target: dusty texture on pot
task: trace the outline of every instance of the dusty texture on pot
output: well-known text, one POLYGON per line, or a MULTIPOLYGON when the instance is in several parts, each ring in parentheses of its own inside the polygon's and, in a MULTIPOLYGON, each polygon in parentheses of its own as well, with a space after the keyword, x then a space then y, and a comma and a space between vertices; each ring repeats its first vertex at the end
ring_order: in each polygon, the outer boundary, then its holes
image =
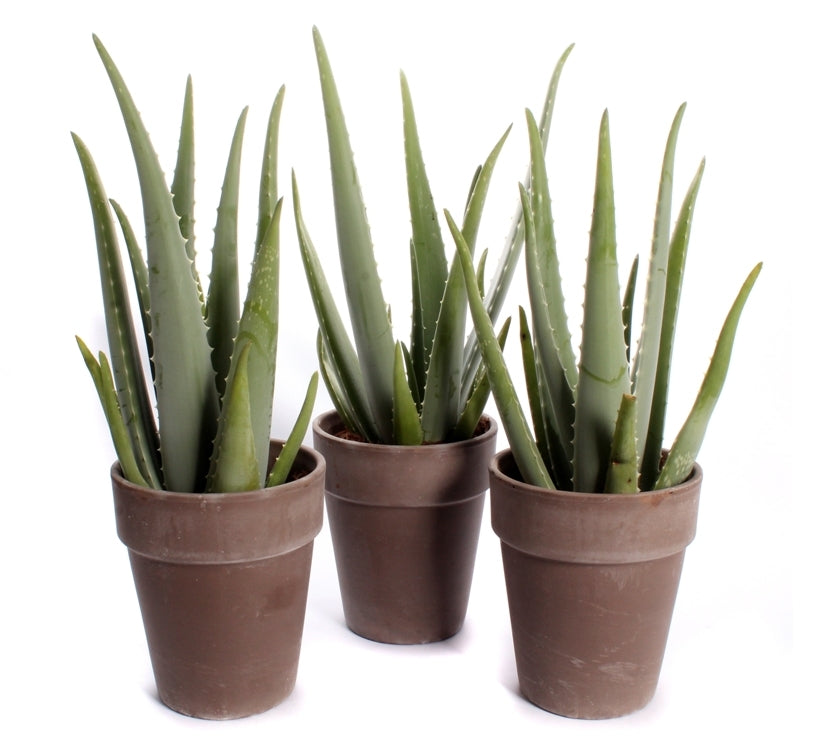
POLYGON ((492 525, 501 542, 518 675, 522 694, 538 706, 561 715, 583 718, 609 718, 641 709, 651 700, 657 686, 686 547, 694 538, 702 473, 697 464, 686 482, 668 490, 626 495, 583 494, 534 488, 521 482, 509 450, 497 454, 490 467, 492 525))
POLYGON ((488 477, 487 466, 495 448, 497 427, 493 419, 484 419, 485 431, 468 441, 412 447, 357 442, 335 435, 344 428, 336 412, 320 415, 314 422, 314 445, 327 459, 326 502, 347 627, 363 637, 382 642, 409 644, 443 640, 460 631, 466 614, 488 477))
MULTIPOLYGON (((274 488, 239 494, 183 494, 143 489, 122 479, 117 464, 111 469, 118 534, 128 549, 160 699, 173 709, 188 715, 214 719, 236 718, 264 711, 286 698, 294 687, 299 657, 314 539, 322 526, 324 459, 313 450, 302 446, 294 467, 303 477, 274 488)), ((279 452, 281 443, 271 443, 271 457, 279 452)))

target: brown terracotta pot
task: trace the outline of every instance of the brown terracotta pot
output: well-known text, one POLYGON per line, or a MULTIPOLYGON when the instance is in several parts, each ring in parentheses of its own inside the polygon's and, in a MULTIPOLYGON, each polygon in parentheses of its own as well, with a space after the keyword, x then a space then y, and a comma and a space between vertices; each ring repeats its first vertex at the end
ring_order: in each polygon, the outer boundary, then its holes
POLYGON ((315 448, 327 458, 326 501, 346 624, 355 634, 384 643, 413 644, 442 640, 456 634, 463 625, 469 596, 488 477, 487 466, 495 450, 497 426, 491 418, 483 418, 484 432, 466 441, 436 445, 408 446, 369 444, 340 437, 344 425, 334 411, 319 416, 313 423, 315 448))
MULTIPOLYGON (((211 719, 237 718, 265 711, 286 698, 294 687, 299 658, 314 539, 322 526, 324 459, 313 450, 302 446, 292 470, 299 478, 278 487, 237 494, 189 494, 145 489, 124 480, 117 463, 111 469, 118 536, 128 549, 159 697, 170 708, 187 715, 211 719)), ((271 459, 280 452, 281 442, 271 442, 271 459)))
POLYGON ((521 694, 539 707, 561 715, 592 720, 619 716, 644 708, 654 695, 663 658, 685 551, 695 534, 702 471, 697 464, 685 483, 669 489, 626 495, 588 494, 547 490, 523 484, 509 449, 496 455, 490 467, 492 525, 501 542, 512 631, 521 694))

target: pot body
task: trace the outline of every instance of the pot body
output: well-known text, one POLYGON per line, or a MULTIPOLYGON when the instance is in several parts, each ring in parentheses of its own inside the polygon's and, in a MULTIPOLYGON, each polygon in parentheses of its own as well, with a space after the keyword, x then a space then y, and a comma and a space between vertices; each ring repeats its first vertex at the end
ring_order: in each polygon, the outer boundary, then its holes
POLYGON ((483 431, 468 441, 432 445, 408 446, 371 444, 340 437, 344 425, 336 412, 320 415, 313 423, 315 448, 324 455, 327 464, 326 503, 346 624, 354 633, 379 642, 401 644, 427 643, 451 637, 462 628, 467 608, 488 478, 487 466, 495 450, 497 424, 490 418, 482 419, 483 431))
MULTIPOLYGON (((186 715, 211 719, 231 719, 263 712, 286 698, 294 687, 299 659, 311 565, 313 541, 322 526, 324 461, 319 453, 302 446, 293 468, 298 478, 281 486, 237 494, 188 494, 142 488, 124 480, 116 463, 111 470, 118 535, 128 549, 159 697, 170 708, 186 715)), ((278 454, 282 443, 271 442, 271 460, 278 454)))
POLYGON ((695 535, 702 472, 697 464, 686 482, 669 489, 624 495, 574 493, 536 488, 522 482, 509 449, 498 454, 490 465, 492 527, 500 538, 519 683, 522 694, 537 706, 554 713, 575 718, 598 719, 620 716, 643 708, 654 695, 662 663, 686 547, 695 535))

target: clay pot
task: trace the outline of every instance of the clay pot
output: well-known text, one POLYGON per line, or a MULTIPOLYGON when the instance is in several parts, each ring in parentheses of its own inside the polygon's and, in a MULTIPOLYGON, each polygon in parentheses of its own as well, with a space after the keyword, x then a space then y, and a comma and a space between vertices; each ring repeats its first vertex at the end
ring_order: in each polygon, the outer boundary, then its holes
POLYGON ((346 624, 355 634, 379 642, 401 644, 426 643, 450 638, 461 629, 466 613, 488 479, 488 464, 495 451, 497 424, 484 416, 477 436, 462 442, 416 446, 370 444, 342 437, 343 424, 336 412, 320 415, 313 424, 315 446, 327 461, 326 503, 346 624))
POLYGON ((490 465, 492 526, 501 544, 517 670, 522 695, 538 706, 553 713, 577 718, 598 719, 620 716, 643 708, 654 695, 663 658, 685 552, 695 533, 702 472, 697 464, 686 482, 669 489, 626 495, 573 493, 536 488, 522 482, 509 449, 498 454, 490 465))
MULTIPOLYGON (((224 494, 188 494, 146 489, 125 481, 117 463, 111 469, 118 536, 128 549, 159 697, 168 707, 183 714, 210 719, 238 718, 265 711, 286 698, 294 688, 301 644, 314 538, 322 527, 324 459, 312 449, 301 447, 291 474, 300 476, 284 485, 246 493, 224 494)), ((271 442, 271 459, 279 453, 281 442, 271 442)))

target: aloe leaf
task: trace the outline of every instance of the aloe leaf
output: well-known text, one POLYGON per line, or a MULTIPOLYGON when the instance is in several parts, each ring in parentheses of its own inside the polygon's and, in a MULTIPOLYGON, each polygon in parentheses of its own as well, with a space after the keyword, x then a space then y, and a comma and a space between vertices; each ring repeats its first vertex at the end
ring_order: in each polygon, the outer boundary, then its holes
POLYGON ((234 132, 223 182, 214 235, 210 281, 206 307, 206 321, 208 328, 208 339, 212 348, 212 359, 216 383, 220 396, 224 396, 225 382, 230 369, 233 344, 241 312, 238 273, 238 208, 241 152, 247 113, 246 107, 240 115, 234 132))
POLYGON ((153 358, 152 341, 150 335, 150 305, 148 272, 146 263, 135 233, 128 217, 121 205, 113 199, 108 199, 118 220, 128 254, 136 291, 147 349, 149 358, 153 358))
POLYGON ((435 333, 435 329, 446 284, 448 269, 438 216, 434 203, 422 155, 414 110, 407 80, 402 72, 400 77, 403 111, 406 173, 412 231, 413 295, 413 307, 412 326, 414 331, 412 339, 412 354, 421 397, 425 388, 424 381, 435 333))
POLYGON ((413 361, 409 350, 404 343, 400 342, 404 360, 405 371, 411 393, 415 402, 416 408, 419 412, 422 405, 422 399, 419 390, 419 384, 417 380, 413 366, 413 361))
POLYGON ((278 199, 278 183, 277 179, 278 165, 278 146, 280 123, 285 87, 281 86, 274 100, 268 120, 262 161, 262 165, 259 189, 259 199, 257 233, 255 244, 255 252, 259 251, 274 213, 278 199))
POLYGON ((150 285, 152 332, 163 471, 167 489, 182 492, 196 491, 200 486, 198 475, 204 475, 216 428, 219 406, 196 278, 162 170, 135 105, 119 72, 99 39, 93 37, 119 102, 133 152, 142 194, 150 285))
POLYGON ((476 270, 476 275, 478 283, 478 287, 482 298, 485 298, 485 269, 488 255, 488 251, 486 248, 480 256, 476 270))
POLYGON ((180 230, 186 241, 186 249, 196 276, 200 298, 203 298, 200 281, 196 272, 195 259, 195 217, 194 213, 195 203, 195 164, 194 153, 195 149, 192 77, 188 76, 186 85, 176 164, 171 189, 174 208, 179 218, 180 230))
POLYGON ((420 445, 423 441, 423 433, 414 397, 407 379, 403 349, 400 343, 396 343, 395 349, 394 368, 394 442, 403 445, 420 445))
MULTIPOLYGON (((427 374, 421 420, 424 433, 424 440, 432 443, 444 440, 457 421, 461 407, 461 394, 466 321, 468 316, 468 304, 461 264, 455 255, 452 261, 436 327, 433 346, 427 374)), ((473 189, 464 220, 462 234, 472 257, 488 189, 497 159, 509 133, 509 128, 504 133, 485 161, 473 189)))
POLYGON ((632 331, 634 302, 636 282, 638 273, 639 258, 638 255, 633 260, 626 285, 623 300, 622 316, 625 336, 625 343, 629 361, 632 347, 632 331))
POLYGON ((287 480, 298 452, 302 444, 311 420, 317 394, 318 376, 317 371, 311 377, 305 398, 293 428, 274 464, 266 483, 266 487, 272 487, 282 484, 287 480))
MULTIPOLYGON (((485 410, 486 405, 491 392, 491 387, 485 365, 481 360, 470 395, 449 440, 454 441, 465 440, 473 437, 479 422, 485 410)), ((508 316, 497 335, 497 339, 501 349, 504 349, 512 318, 508 316)))
POLYGON ((703 174, 705 163, 703 159, 683 201, 670 244, 660 346, 657 361, 653 399, 640 469, 643 486, 653 485, 659 473, 664 434, 673 346, 685 266, 695 205, 703 174))
MULTIPOLYGON (((252 421, 252 428, 260 485, 265 484, 272 416, 272 404, 275 380, 279 314, 280 234, 282 203, 279 199, 259 250, 255 255, 242 313, 235 340, 235 351, 240 351, 246 346, 252 344, 246 363, 252 421)), ((216 443, 217 447, 223 430, 228 424, 221 418, 216 443)), ((234 353, 231 363, 231 377, 237 364, 237 357, 234 353)), ((218 448, 214 448, 215 457, 218 448)))
POLYGON ((75 337, 82 355, 96 388, 108 424, 115 450, 123 475, 128 481, 141 486, 159 489, 159 484, 149 484, 143 475, 138 465, 132 442, 117 399, 113 378, 107 357, 102 352, 98 362, 81 338, 75 337))
POLYGON ((605 493, 618 494, 637 493, 639 488, 638 482, 639 478, 636 436, 636 405, 635 396, 628 394, 623 394, 622 400, 613 435, 610 460, 604 488, 605 493))
POLYGON ((131 313, 125 275, 108 200, 98 172, 88 149, 77 135, 72 135, 84 175, 93 217, 107 334, 118 400, 140 471, 150 485, 161 485, 159 461, 157 450, 158 438, 140 353, 131 313))
POLYGON ((444 211, 450 230, 453 235, 462 267, 472 317, 495 403, 517 465, 525 482, 534 485, 553 489, 554 485, 547 471, 527 422, 515 390, 498 340, 494 333, 491 320, 481 298, 471 258, 470 248, 448 212, 444 211))
POLYGON ((229 379, 221 413, 219 433, 214 446, 210 472, 205 490, 210 493, 232 493, 258 490, 263 483, 259 481, 260 468, 258 464, 252 426, 253 419, 248 372, 248 361, 254 343, 248 342, 238 352, 236 363, 229 379))
POLYGON ((338 244, 351 324, 360 360, 360 367, 380 440, 389 441, 392 434, 394 340, 378 274, 369 227, 350 142, 337 89, 325 48, 318 30, 313 28, 313 38, 320 75, 328 138, 338 244))
POLYGON ((625 351, 616 250, 614 204, 609 125, 607 110, 603 115, 600 127, 596 187, 587 266, 582 343, 576 399, 575 434, 573 461, 574 489, 581 492, 599 492, 603 489, 611 448, 611 443, 622 396, 630 390, 627 357, 625 351))
POLYGON ((653 398, 662 327, 670 241, 671 207, 675 153, 678 136, 685 108, 684 103, 677 111, 670 130, 664 155, 654 223, 654 233, 648 272, 641 331, 632 371, 632 391, 636 395, 637 442, 641 461, 644 450, 653 398))
MULTIPOLYGON (((296 179, 293 173, 292 187, 296 227, 302 259, 318 322, 328 353, 328 359, 333 361, 332 370, 341 386, 335 390, 345 392, 348 411, 354 412, 354 423, 347 419, 345 424, 373 443, 381 440, 377 426, 371 414, 360 364, 334 301, 332 291, 327 281, 303 219, 296 179)), ((330 382, 325 376, 325 380, 329 388, 330 382)), ((339 415, 344 413, 339 408, 339 415)))
POLYGON ((365 433, 365 428, 358 420, 355 412, 351 405, 349 396, 340 377, 336 363, 332 358, 329 347, 324 338, 322 331, 319 329, 317 336, 317 353, 320 373, 335 408, 347 428, 360 435, 365 433))
POLYGON ((727 373, 740 317, 750 293, 762 268, 762 263, 758 263, 752 270, 743 284, 726 318, 715 347, 711 360, 695 402, 688 416, 669 451, 667 458, 656 482, 655 489, 662 489, 676 485, 686 479, 692 468, 704 438, 707 426, 723 387, 727 373))
POLYGON ((561 443, 549 410, 549 398, 544 373, 535 353, 534 344, 524 309, 519 307, 520 323, 520 338, 523 367, 530 413, 535 436, 539 451, 556 486, 560 489, 571 490, 571 467, 569 458, 561 443))
MULTIPOLYGON (((485 304, 493 323, 497 321, 522 250, 524 237, 523 210, 519 201, 504 248, 498 260, 497 268, 485 297, 485 304)), ((560 77, 565 63, 574 45, 572 43, 562 54, 553 71, 539 121, 539 129, 544 152, 547 148, 560 77)), ((466 380, 472 378, 479 362, 479 352, 475 335, 473 330, 467 342, 465 358, 466 362, 465 371, 466 380)), ((530 189, 530 168, 524 181, 525 189, 530 189)))

